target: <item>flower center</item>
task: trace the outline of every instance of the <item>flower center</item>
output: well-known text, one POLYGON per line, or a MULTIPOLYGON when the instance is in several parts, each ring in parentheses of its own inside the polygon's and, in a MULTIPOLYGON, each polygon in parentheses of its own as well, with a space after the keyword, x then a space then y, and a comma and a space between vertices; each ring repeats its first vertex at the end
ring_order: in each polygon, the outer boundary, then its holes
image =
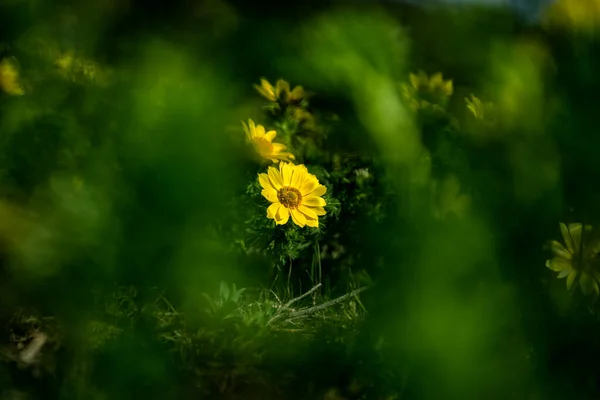
POLYGON ((279 202, 283 205, 288 208, 296 208, 300 203, 302 199, 302 195, 298 189, 292 187, 286 186, 279 189, 277 195, 279 202))
POLYGON ((254 142, 256 148, 259 153, 260 154, 264 156, 267 155, 271 155, 273 151, 273 147, 272 143, 267 140, 263 138, 256 138, 255 137, 254 142))

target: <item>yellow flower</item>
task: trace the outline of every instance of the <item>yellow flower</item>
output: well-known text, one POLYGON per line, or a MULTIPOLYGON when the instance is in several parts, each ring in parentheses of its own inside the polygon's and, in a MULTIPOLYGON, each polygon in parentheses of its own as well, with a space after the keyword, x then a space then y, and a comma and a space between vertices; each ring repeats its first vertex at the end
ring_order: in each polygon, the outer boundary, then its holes
POLYGON ((276 136, 276 131, 272 130, 265 133, 265 128, 261 125, 256 125, 252 119, 249 119, 247 126, 244 122, 241 123, 246 134, 247 139, 254 147, 256 151, 262 158, 267 159, 275 163, 278 163, 282 160, 287 161, 292 160, 295 158, 291 153, 283 151, 287 149, 285 145, 278 143, 272 143, 272 141, 276 136))
POLYGON ((277 102, 281 101, 285 103, 292 104, 298 103, 307 96, 302 86, 297 86, 292 90, 290 90, 290 85, 286 80, 279 79, 274 87, 270 82, 263 78, 260 78, 261 84, 260 86, 255 84, 254 86, 259 93, 268 100, 272 102, 277 102))
POLYGON ((3 59, 0 63, 0 88, 6 93, 10 95, 23 95, 24 91, 19 83, 19 74, 18 69, 14 61, 8 59, 3 59))
POLYGON ((409 78, 410 84, 402 84, 402 93, 404 97, 409 103, 413 109, 425 108, 432 104, 438 104, 445 105, 448 99, 453 93, 453 80, 443 80, 443 76, 440 72, 433 74, 430 78, 424 71, 420 71, 416 74, 410 73, 409 78))
POLYGON ((470 98, 465 98, 465 101, 468 109, 469 109, 476 119, 482 120, 484 117, 484 109, 481 100, 472 94, 471 93, 470 98))
POLYGON ((436 202, 434 210, 434 216, 439 219, 444 219, 450 215, 454 215, 458 217, 462 217, 466 215, 471 205, 471 198, 468 194, 460 193, 460 183, 456 176, 452 175, 441 181, 434 181, 434 189, 436 198, 436 202))
POLYGON ((600 251, 600 241, 590 239, 590 234, 593 228, 589 225, 586 225, 584 230, 581 223, 574 223, 567 225, 560 223, 560 227, 566 247, 556 241, 550 242, 552 252, 554 253, 554 257, 546 261, 546 267, 558 273, 558 279, 567 277, 567 288, 570 290, 575 282, 578 281, 582 291, 586 295, 594 292, 599 294, 600 271, 597 256, 600 251))
POLYGON ((542 22, 549 26, 571 29, 575 31, 586 31, 590 32, 598 29, 600 25, 600 0, 558 0, 548 7, 542 17, 542 22))
POLYGON ((275 220, 276 224, 281 225, 286 224, 291 216, 293 222, 300 227, 308 226, 317 228, 319 224, 318 217, 326 214, 323 207, 327 204, 322 197, 326 192, 326 187, 320 184, 318 180, 314 175, 310 174, 305 166, 281 162, 278 169, 272 167, 268 167, 268 173, 259 174, 259 183, 263 188, 262 195, 272 203, 267 210, 267 218, 275 220))

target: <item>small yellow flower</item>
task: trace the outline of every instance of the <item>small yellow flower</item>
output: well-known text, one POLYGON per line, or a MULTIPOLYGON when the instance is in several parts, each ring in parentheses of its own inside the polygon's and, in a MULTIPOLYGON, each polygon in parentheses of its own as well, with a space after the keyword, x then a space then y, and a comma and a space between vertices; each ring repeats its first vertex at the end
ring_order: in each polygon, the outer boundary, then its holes
POLYGON ((0 88, 6 93, 10 95, 23 95, 24 91, 19 83, 19 73, 16 64, 13 60, 7 58, 0 61, 0 88))
POLYGON ((270 82, 263 78, 260 78, 261 84, 260 86, 255 84, 254 86, 259 93, 268 100, 272 102, 281 102, 289 104, 294 104, 298 103, 306 97, 306 94, 302 86, 297 86, 292 90, 290 90, 290 85, 286 80, 279 79, 274 87, 270 82))
POLYGON ((542 23, 554 27, 570 29, 574 31, 585 32, 597 31, 600 26, 600 0, 558 0, 547 8, 542 17, 542 23))
POLYGON ((286 161, 293 160, 295 157, 290 153, 284 151, 288 148, 280 143, 272 143, 272 140, 276 137, 277 131, 273 130, 266 132, 264 127, 261 125, 256 125, 252 119, 249 119, 247 126, 243 121, 242 125, 246 135, 247 140, 251 143, 260 157, 271 161, 278 164, 281 160, 286 161))
POLYGON ((597 256, 600 251, 600 241, 589 239, 593 228, 589 225, 585 225, 585 231, 581 223, 574 223, 567 225, 560 222, 560 227, 566 247, 556 241, 551 241, 550 244, 554 257, 546 261, 546 267, 558 273, 558 279, 567 278, 567 287, 569 291, 577 280, 584 294, 599 293, 600 271, 600 267, 597 256))
POLYGON ((430 78, 424 71, 420 71, 416 74, 409 74, 409 80, 410 84, 402 84, 402 93, 404 97, 409 103, 413 109, 425 108, 432 104, 445 105, 450 97, 453 93, 453 80, 444 80, 440 72, 433 74, 430 78))
POLYGON ((320 184, 318 180, 314 175, 310 174, 305 166, 281 162, 278 169, 269 166, 267 174, 261 173, 258 177, 260 184, 263 188, 262 195, 272 203, 267 210, 267 218, 275 220, 276 224, 281 225, 286 224, 291 216, 293 222, 300 227, 308 226, 313 227, 318 227, 319 223, 318 217, 326 214, 323 207, 327 204, 322 197, 326 192, 326 187, 320 184))
POLYGON ((451 215, 462 217, 466 215, 471 205, 471 197, 467 194, 460 192, 460 183, 457 177, 452 175, 441 181, 435 181, 434 184, 435 201, 434 214, 435 217, 442 220, 451 215))

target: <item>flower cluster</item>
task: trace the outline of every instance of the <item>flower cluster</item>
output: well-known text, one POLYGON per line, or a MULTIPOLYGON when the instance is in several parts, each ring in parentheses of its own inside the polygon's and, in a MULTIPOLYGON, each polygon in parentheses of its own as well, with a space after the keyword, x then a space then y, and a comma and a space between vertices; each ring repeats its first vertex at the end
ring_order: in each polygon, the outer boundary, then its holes
POLYGON ((402 93, 404 98, 412 109, 416 110, 434 107, 445 107, 454 90, 452 80, 444 80, 440 72, 434 74, 430 77, 424 71, 420 71, 416 74, 409 74, 409 83, 405 83, 401 84, 402 93))
POLYGON ((597 257, 600 252, 600 241, 592 235, 592 226, 579 223, 573 223, 569 224, 559 223, 565 246, 557 241, 550 241, 550 247, 555 257, 546 261, 546 266, 553 271, 558 272, 558 278, 567 278, 566 284, 569 291, 577 282, 584 294, 599 294, 600 272, 600 259, 597 257))
MULTIPOLYGON (((274 220, 277 225, 284 225, 291 219, 296 226, 303 227, 307 226, 317 228, 319 224, 319 216, 323 216, 327 213, 324 208, 326 202, 322 197, 327 191, 326 187, 320 184, 316 176, 308 172, 307 167, 303 164, 296 165, 291 162, 296 158, 283 143, 272 142, 277 136, 276 129, 268 130, 263 126, 249 119, 247 124, 243 121, 242 126, 247 140, 253 147, 258 157, 263 161, 278 164, 278 168, 269 165, 266 173, 259 173, 258 181, 262 188, 262 196, 271 203, 266 210, 266 217, 274 220)), ((300 85, 291 90, 289 83, 280 79, 274 87, 265 79, 261 79, 261 85, 254 85, 258 92, 271 103, 276 106, 276 110, 285 111, 287 115, 297 122, 305 122, 312 119, 312 115, 305 108, 306 93, 300 85)))

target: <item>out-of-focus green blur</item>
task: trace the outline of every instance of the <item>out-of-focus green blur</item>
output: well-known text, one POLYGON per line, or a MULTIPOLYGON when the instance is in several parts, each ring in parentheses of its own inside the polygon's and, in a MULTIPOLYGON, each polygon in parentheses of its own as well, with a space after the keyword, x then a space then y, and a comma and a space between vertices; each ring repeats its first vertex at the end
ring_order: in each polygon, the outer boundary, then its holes
POLYGON ((552 257, 546 244, 561 237, 559 222, 597 225, 600 220, 596 120, 599 4, 588 0, 583 11, 570 0, 558 0, 534 24, 503 8, 443 6, 425 9, 400 3, 265 4, 259 9, 240 1, 206 0, 153 5, 133 1, 79 1, 0 0, 0 389, 1 398, 91 398, 372 399, 595 398, 599 393, 600 325, 594 296, 583 296, 583 275, 600 282, 595 246, 569 248, 563 278, 573 271, 574 286, 567 289, 544 264, 552 257), (327 206, 318 228, 274 225, 267 217, 268 201, 261 197, 256 173, 268 170, 251 158, 240 122, 250 119, 278 132, 276 136, 327 189, 327 206), (253 87, 263 77, 274 83, 281 78, 306 89, 310 106, 263 100, 253 87), (45 335, 42 351, 30 350, 39 334, 45 335), (38 359, 23 358, 28 348, 38 359))

